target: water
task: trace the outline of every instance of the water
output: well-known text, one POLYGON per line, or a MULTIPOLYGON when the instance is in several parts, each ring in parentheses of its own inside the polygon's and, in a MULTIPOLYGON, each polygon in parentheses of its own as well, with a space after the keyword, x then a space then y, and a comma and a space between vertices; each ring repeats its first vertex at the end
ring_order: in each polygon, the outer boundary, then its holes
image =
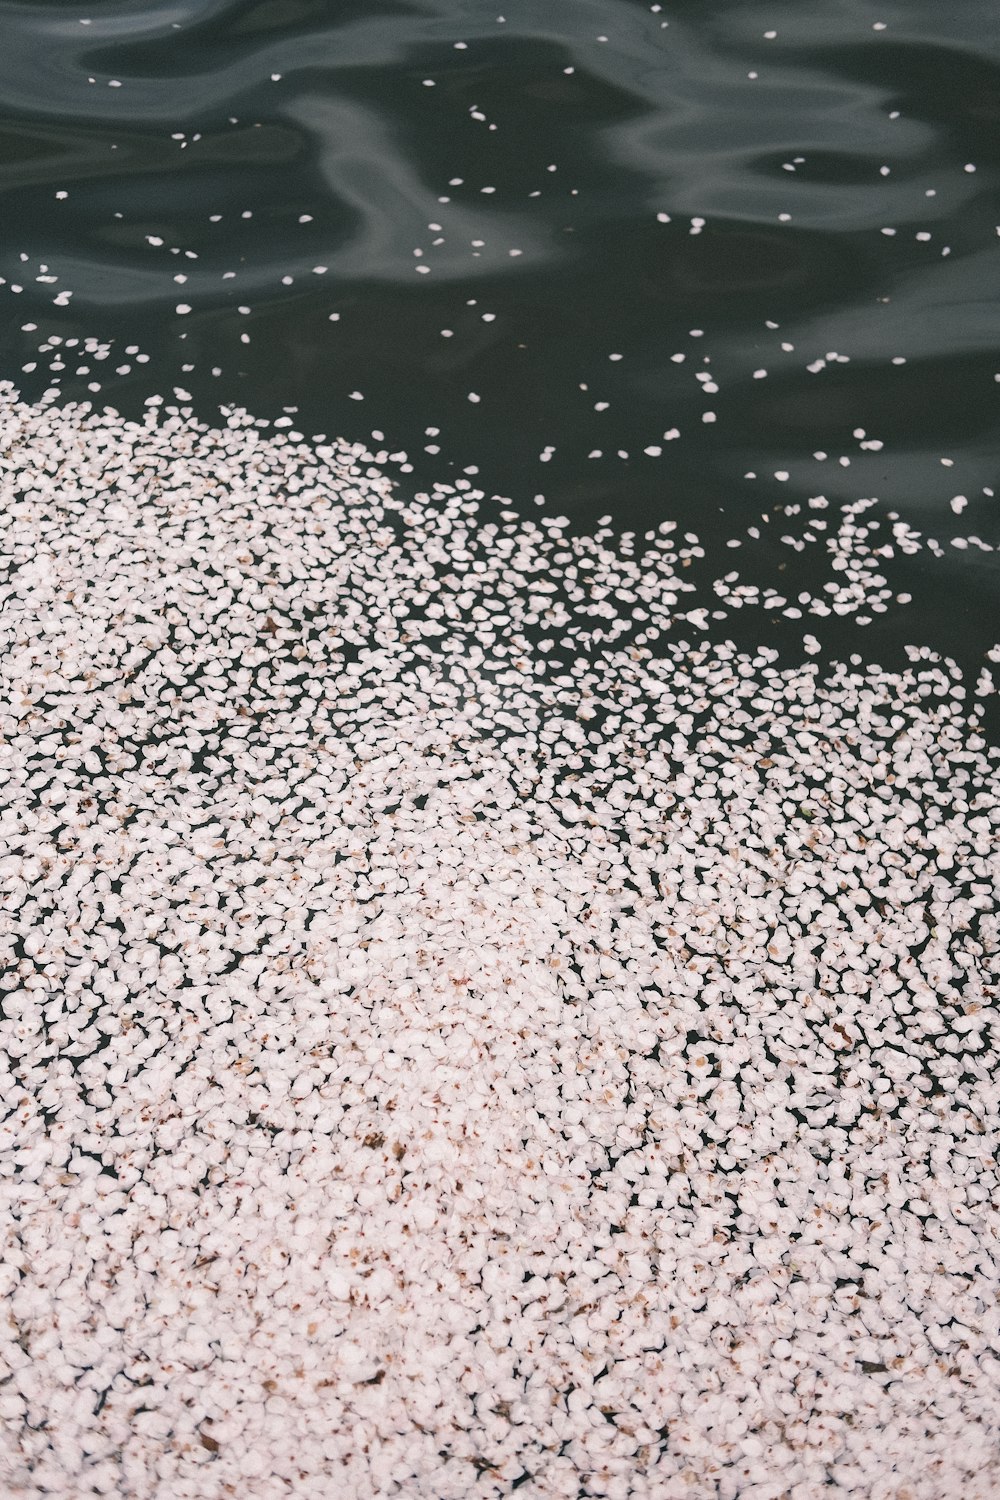
MULTIPOLYGON (((179 388, 202 417, 231 402, 312 433, 341 434, 407 450, 414 487, 460 476, 529 510, 536 496, 584 530, 609 513, 616 528, 641 530, 669 517, 720 545, 776 506, 877 497, 876 517, 892 511, 943 546, 943 558, 894 558, 891 584, 914 602, 873 618, 867 634, 836 619, 814 623, 824 644, 892 661, 907 640, 950 653, 975 672, 996 636, 996 552, 949 545, 955 535, 996 543, 997 398, 996 216, 998 51, 991 4, 817 5, 579 3, 336 5, 282 2, 83 7, 75 4, 4 4, 0 85, 6 115, 0 147, 5 234, 0 273, 24 291, 3 295, 0 370, 36 395, 55 377, 33 351, 48 334, 114 339, 111 357, 79 376, 75 357, 54 373, 64 393, 137 411, 150 392, 179 388), (138 343, 148 364, 122 353, 138 343)), ((723 634, 796 643, 800 629, 758 610, 721 622, 723 634)), ((792 561, 804 588, 822 587, 823 539, 792 561)), ((755 571, 786 572, 787 553, 750 543, 755 571)))
POLYGON ((0 3, 0 575, 0 1406, 2 1494, 327 1500, 334 1482, 349 1495, 570 1497, 995 1496, 998 1492, 997 1272, 1000 761, 977 730, 998 731, 997 517, 997 50, 993 4, 722 3, 319 4, 0 3))

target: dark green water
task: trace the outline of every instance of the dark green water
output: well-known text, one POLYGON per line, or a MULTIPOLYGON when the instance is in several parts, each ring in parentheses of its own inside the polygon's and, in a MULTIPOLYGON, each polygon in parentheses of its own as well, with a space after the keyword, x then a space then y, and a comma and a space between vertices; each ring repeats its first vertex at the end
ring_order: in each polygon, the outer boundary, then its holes
MULTIPOLYGON (((670 517, 718 546, 776 506, 877 497, 876 517, 895 511, 944 552, 892 559, 890 583, 913 599, 862 628, 835 618, 810 625, 828 647, 892 660, 907 641, 949 652, 975 673, 1000 632, 997 592, 997 476, 1000 43, 993 3, 694 3, 672 0, 656 8, 620 0, 334 4, 311 0, 85 4, 0 4, 1 373, 35 396, 56 380, 64 394, 137 412, 151 392, 190 403, 207 420, 234 401, 263 417, 289 416, 302 433, 340 434, 407 450, 414 487, 462 476, 527 508, 537 496, 584 528, 609 513, 615 527, 640 529, 670 517), (50 335, 114 340, 106 361, 34 351, 50 335)), ((825 566, 822 545, 791 554, 763 539, 733 559, 815 584, 825 566)), ((720 622, 723 635, 797 640, 801 629, 757 611, 720 622)))

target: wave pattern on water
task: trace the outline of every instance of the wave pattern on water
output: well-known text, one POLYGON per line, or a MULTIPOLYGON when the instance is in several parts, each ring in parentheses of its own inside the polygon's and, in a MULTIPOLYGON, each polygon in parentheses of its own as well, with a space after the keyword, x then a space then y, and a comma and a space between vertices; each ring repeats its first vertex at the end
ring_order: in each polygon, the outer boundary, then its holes
MULTIPOLYGON (((704 525, 821 492, 838 502, 874 495, 948 543, 952 495, 968 496, 970 530, 995 544, 995 354, 1000 323, 990 289, 996 242, 998 56, 989 5, 891 7, 880 17, 859 0, 818 7, 608 3, 512 4, 501 16, 457 4, 283 5, 230 3, 97 8, 4 4, 0 96, 6 109, 0 181, 8 230, 0 275, 22 286, 0 348, 9 374, 32 359, 24 322, 144 341, 159 383, 106 371, 100 393, 126 407, 176 379, 203 411, 235 394, 263 415, 293 407, 306 430, 385 433, 429 472, 424 447, 438 445, 456 474, 474 465, 488 486, 527 505, 536 492, 586 526, 609 508, 624 527, 672 517, 704 525), (855 428, 883 442, 877 453, 857 450, 855 428), (58 289, 72 290, 71 312, 50 305, 58 289)), ((983 587, 960 557, 951 558, 943 647, 976 654, 983 587)), ((66 393, 85 396, 90 382, 64 371, 66 393)))

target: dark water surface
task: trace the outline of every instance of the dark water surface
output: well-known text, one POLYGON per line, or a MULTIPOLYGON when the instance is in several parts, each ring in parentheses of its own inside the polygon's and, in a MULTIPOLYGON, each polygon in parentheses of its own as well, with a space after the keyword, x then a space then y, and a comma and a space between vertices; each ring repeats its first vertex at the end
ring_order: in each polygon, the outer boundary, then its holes
MULTIPOLYGON (((312 433, 341 434, 407 450, 413 487, 464 476, 478 486, 591 528, 607 513, 616 527, 642 529, 670 517, 720 546, 777 506, 878 497, 877 517, 895 511, 944 552, 891 559, 891 584, 914 598, 863 628, 834 619, 809 623, 825 643, 889 660, 905 641, 934 645, 977 672, 997 635, 997 481, 1000 42, 993 0, 768 4, 565 0, 370 4, 292 0, 89 4, 0 4, 0 186, 3 214, 0 373, 36 396, 56 378, 65 394, 137 412, 151 392, 172 392, 209 420, 226 401, 312 433), (114 340, 107 360, 37 349, 50 336, 114 340)), ((814 583, 824 568, 824 539, 801 554, 756 543, 755 578, 793 566, 814 583)), ((724 621, 723 634, 781 637, 787 622, 753 611, 724 621)))

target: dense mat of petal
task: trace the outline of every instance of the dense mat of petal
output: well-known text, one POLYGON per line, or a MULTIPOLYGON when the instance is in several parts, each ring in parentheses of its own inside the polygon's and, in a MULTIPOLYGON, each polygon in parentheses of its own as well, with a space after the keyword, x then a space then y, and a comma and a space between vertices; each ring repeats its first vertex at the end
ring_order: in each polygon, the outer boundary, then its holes
POLYGON ((222 430, 23 405, 8 391, 2 404, 0 830, 3 1263, 1 1484, 10 1495, 328 1496, 331 1474, 352 1495, 718 1496, 810 1496, 826 1485, 857 1496, 988 1497, 1000 1487, 1000 1360, 997 1009, 1000 774, 996 758, 967 726, 958 671, 917 652, 907 674, 818 664, 785 668, 773 651, 635 641, 635 609, 669 624, 683 559, 662 537, 640 564, 609 542, 570 541, 520 520, 474 529, 463 495, 403 501, 360 448, 309 453, 238 418, 222 430), (586 582, 552 585, 555 555, 586 560, 586 582))

